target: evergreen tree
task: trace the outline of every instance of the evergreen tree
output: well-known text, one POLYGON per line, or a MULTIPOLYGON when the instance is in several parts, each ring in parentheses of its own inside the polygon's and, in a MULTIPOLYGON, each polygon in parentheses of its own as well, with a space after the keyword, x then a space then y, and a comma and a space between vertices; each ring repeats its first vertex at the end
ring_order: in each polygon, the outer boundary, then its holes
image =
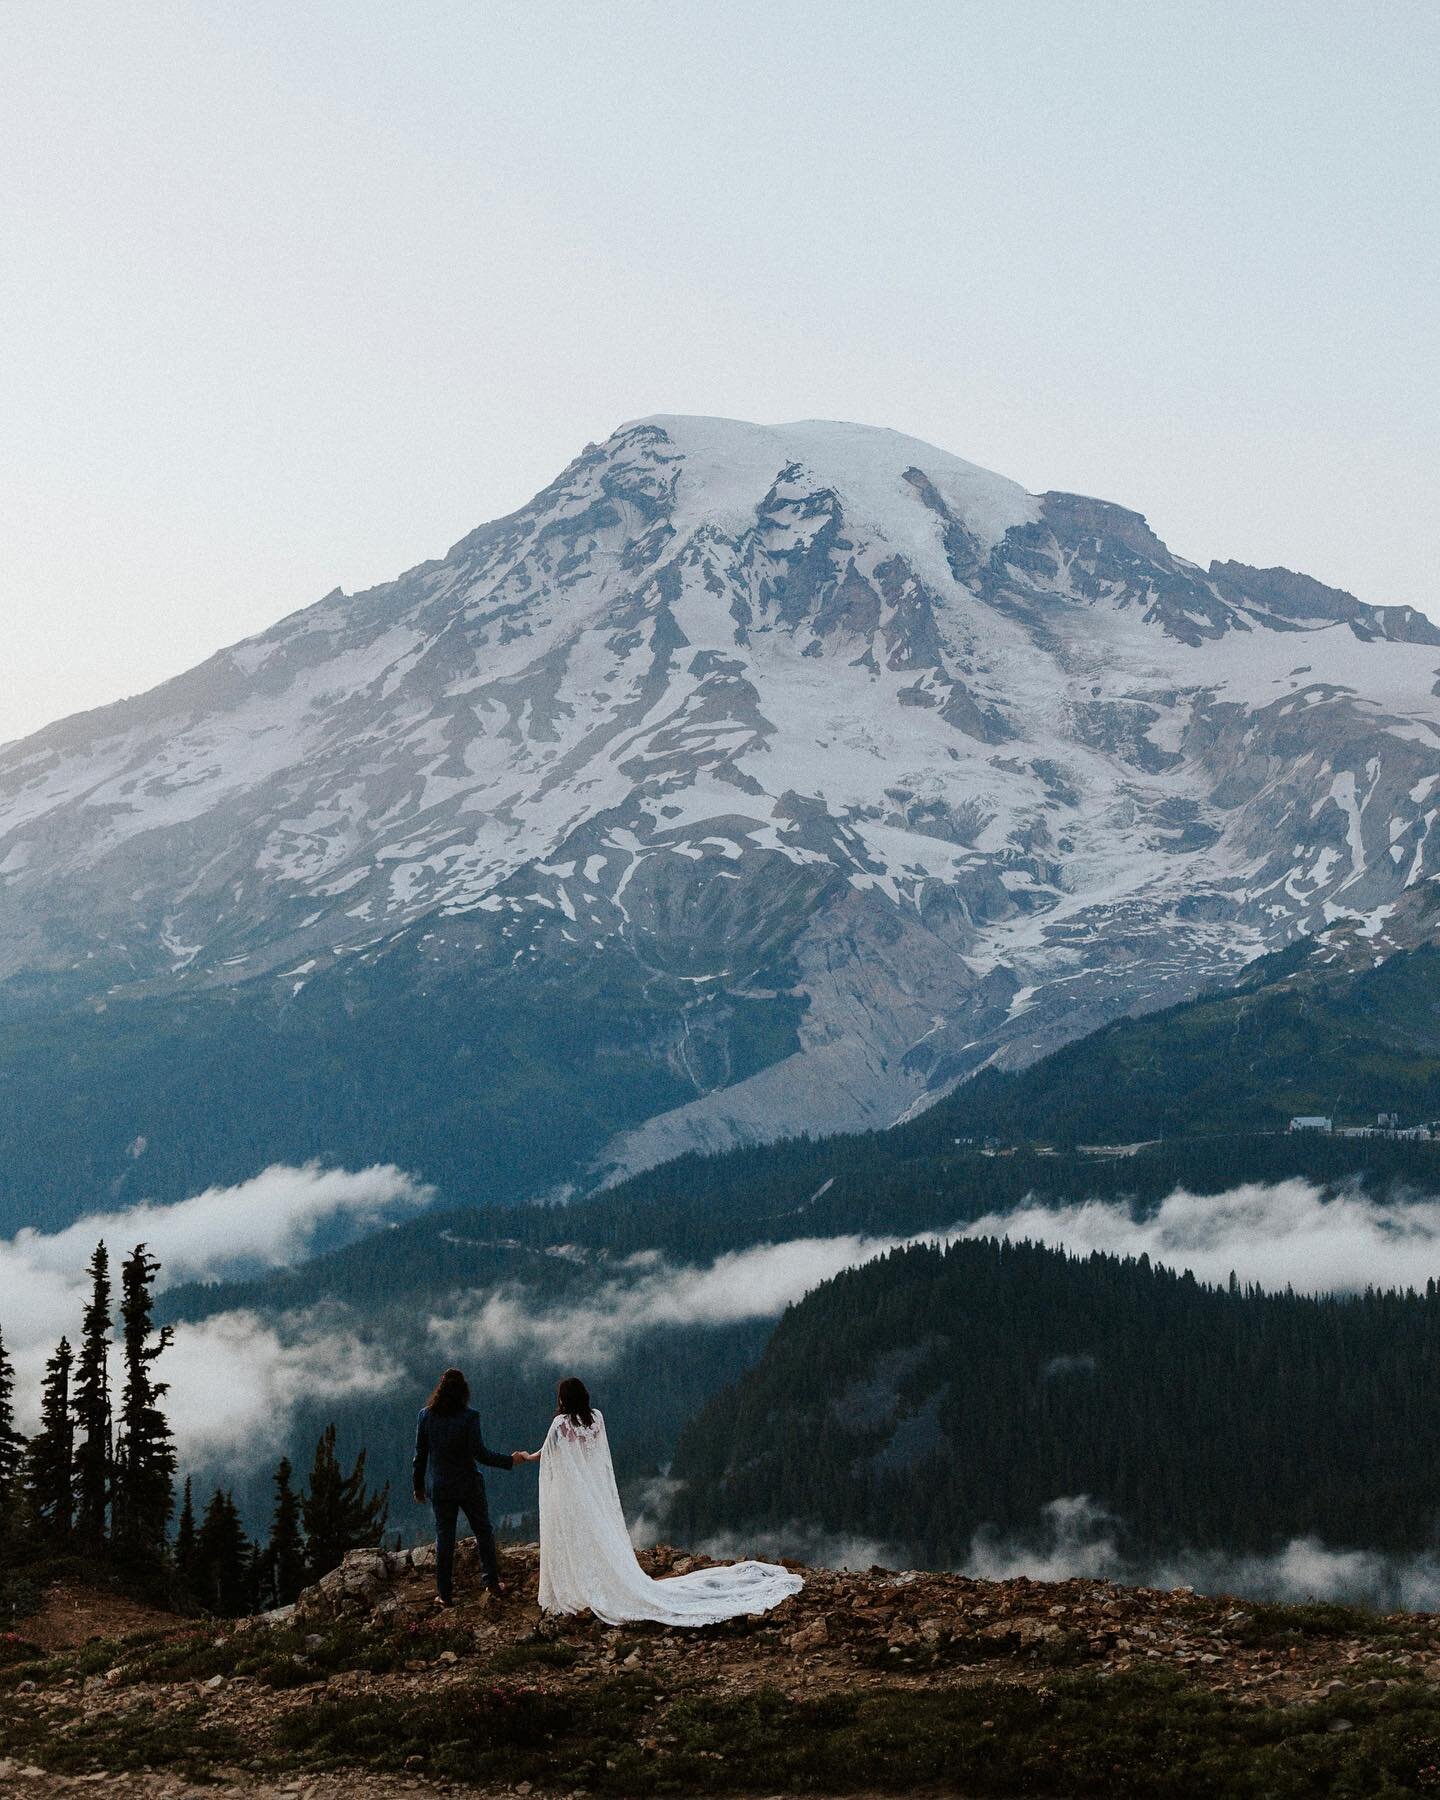
POLYGON ((280 1606, 292 1603, 306 1582, 305 1548, 300 1526, 300 1499, 292 1485, 293 1469, 289 1459, 282 1459, 275 1472, 275 1507, 264 1559, 264 1585, 271 1605, 280 1606))
POLYGON ((75 1365, 72 1404, 76 1428, 75 1465, 75 1538, 80 1549, 88 1555, 103 1555, 107 1540, 108 1507, 112 1477, 111 1408, 108 1367, 111 1319, 111 1287, 107 1249, 103 1241, 98 1244, 87 1271, 90 1281, 90 1299, 83 1315, 80 1345, 75 1365))
POLYGON ((133 1558, 152 1563, 162 1556, 172 1509, 176 1457, 170 1430, 159 1404, 169 1386, 152 1378, 153 1365, 173 1340, 173 1329, 167 1325, 156 1334, 153 1324, 153 1281, 160 1265, 140 1243, 122 1266, 121 1314, 125 1369, 114 1470, 113 1533, 116 1549, 133 1558))
POLYGON ((375 1546, 381 1541, 388 1514, 388 1487, 373 1495, 367 1491, 364 1479, 366 1453, 362 1448, 350 1475, 343 1475, 336 1453, 336 1427, 332 1422, 318 1440, 314 1463, 301 1509, 308 1552, 308 1575, 313 1581, 338 1566, 349 1549, 375 1546))
POLYGON ((193 1505, 191 1477, 187 1476, 184 1483, 182 1504, 179 1517, 175 1545, 175 1560, 177 1572, 182 1582, 187 1588, 193 1585, 196 1566, 196 1525, 193 1505))
POLYGON ((26 1480, 31 1510, 41 1535, 53 1549, 69 1545, 74 1519, 74 1426, 71 1411, 70 1385, 73 1356, 68 1340, 63 1336, 54 1354, 46 1363, 41 1393, 40 1429, 29 1445, 26 1480))
POLYGON ((259 1541, 251 1540, 247 1543, 244 1571, 242 1613, 254 1614, 264 1610, 267 1604, 266 1593, 267 1574, 265 1552, 259 1541))
POLYGON ((243 1530, 233 1496, 217 1489, 207 1506, 195 1541, 193 1589, 206 1606, 219 1615, 235 1615, 248 1609, 252 1548, 243 1530))
POLYGON ((21 1534, 21 1523, 24 1511, 22 1477, 25 1442, 14 1426, 14 1374, 0 1333, 0 1555, 15 1547, 21 1534))

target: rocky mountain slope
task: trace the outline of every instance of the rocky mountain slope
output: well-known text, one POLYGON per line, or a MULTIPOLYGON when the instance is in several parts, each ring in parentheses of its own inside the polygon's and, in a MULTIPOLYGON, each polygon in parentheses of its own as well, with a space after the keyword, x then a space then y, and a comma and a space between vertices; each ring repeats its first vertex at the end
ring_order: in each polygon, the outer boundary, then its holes
MULTIPOLYGON (((1254 966, 1237 987, 1134 1019, 1116 1021, 1018 1071, 986 1070, 945 1101, 944 1119, 961 1137, 1116 1145, 1181 1136, 1284 1132, 1295 1115, 1332 1117, 1339 1128, 1373 1128, 1382 1114, 1406 1130, 1440 1118, 1440 950, 1433 941, 1358 967, 1326 939, 1307 940, 1254 966)), ((1426 899, 1440 897, 1428 883, 1426 899)))
MULTIPOLYGON (((356 1052, 354 1019, 384 1040, 398 1019, 446 1094, 409 1100, 388 1069, 358 1075, 354 1113, 432 1118, 423 1139, 497 1140, 489 1191, 529 1193, 641 1168, 688 1147, 894 1122, 987 1063, 1016 1067, 1122 1013, 1155 1008, 1225 980, 1253 954, 1345 919, 1377 955, 1416 936, 1411 899, 1436 870, 1440 630, 1412 609, 1370 606, 1298 574, 1177 558, 1133 511, 1071 494, 1038 495, 898 433, 849 425, 651 418, 588 448, 534 501, 382 588, 327 598, 147 695, 65 721, 0 751, 0 1024, 26 1027, 6 1048, 10 1066, 67 1054, 45 1025, 77 1007, 98 1021, 68 1083, 89 1140, 65 1179, 116 1192, 210 1178, 191 1077, 243 1016, 256 1041, 233 1086, 291 1052, 308 1102, 356 1052), (579 1122, 553 1154, 531 1154, 523 1114, 537 1065, 551 1070, 550 1115, 579 1122), (576 1023, 580 1049, 552 1053, 538 1019, 576 1023), (132 1083, 136 1061, 167 1070, 165 1098, 132 1083)), ((374 1152, 354 1119, 268 1128, 258 1115, 226 1152, 252 1168, 275 1155, 374 1152)), ((19 1114, 35 1117, 22 1069, 12 1093, 19 1114)))
MULTIPOLYGON (((536 1607, 537 1559, 533 1545, 503 1556, 517 1597, 497 1609, 463 1583, 454 1610, 436 1617, 426 1568, 361 1551, 291 1617, 186 1623, 131 1640, 94 1639, 73 1653, 38 1657, 18 1646, 0 1671, 0 1779, 11 1792, 175 1796, 202 1782, 206 1792, 239 1795, 535 1794, 878 1794, 1106 1796, 1108 1800, 1342 1795, 1393 1796, 1433 1791, 1440 1720, 1440 1636, 1428 1615, 1368 1616, 1337 1606, 1277 1607, 1085 1580, 992 1582, 918 1572, 806 1570, 806 1588, 772 1614, 684 1635, 641 1626, 613 1630, 585 1617, 545 1622, 536 1607)), ((660 1576, 704 1561, 661 1547, 645 1557, 660 1576)))

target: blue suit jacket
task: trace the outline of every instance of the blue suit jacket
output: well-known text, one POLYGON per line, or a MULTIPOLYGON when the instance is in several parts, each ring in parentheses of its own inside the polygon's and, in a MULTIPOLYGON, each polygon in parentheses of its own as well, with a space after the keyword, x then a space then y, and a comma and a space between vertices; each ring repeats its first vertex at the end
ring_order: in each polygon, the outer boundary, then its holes
POLYGON ((449 1416, 433 1415, 428 1407, 420 1412, 417 1427, 412 1486, 414 1493, 424 1492, 433 1500, 460 1499, 483 1485, 478 1465, 510 1470, 513 1458, 490 1451, 483 1441, 478 1413, 471 1407, 449 1416))

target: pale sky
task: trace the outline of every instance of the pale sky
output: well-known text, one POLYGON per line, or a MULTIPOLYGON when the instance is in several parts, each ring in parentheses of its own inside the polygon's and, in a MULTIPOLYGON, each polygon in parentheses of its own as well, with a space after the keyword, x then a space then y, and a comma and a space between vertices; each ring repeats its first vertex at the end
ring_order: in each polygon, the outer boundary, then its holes
POLYGON ((1440 609, 1434 550, 1440 483, 1440 7, 1428 0, 1233 0, 599 0, 596 5, 368 0, 5 0, 0 33, 0 739, 147 686, 340 585, 351 591, 387 579, 527 498, 589 441, 651 411, 862 420, 915 434, 1028 485, 1090 492, 1136 508, 1183 555, 1288 564, 1373 600, 1440 609))

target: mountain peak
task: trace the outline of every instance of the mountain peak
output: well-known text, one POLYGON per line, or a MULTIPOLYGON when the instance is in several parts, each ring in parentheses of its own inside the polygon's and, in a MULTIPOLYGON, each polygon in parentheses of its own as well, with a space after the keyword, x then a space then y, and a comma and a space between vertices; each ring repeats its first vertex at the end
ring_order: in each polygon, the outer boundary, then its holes
MULTIPOLYGON (((901 432, 829 420, 774 424, 665 415, 632 422, 586 450, 528 504, 383 587, 320 602, 155 691, 0 750, 0 1010, 69 995, 109 1008, 111 992, 163 1008, 176 993, 213 995, 186 1017, 225 1018, 224 995, 240 987, 322 1034, 332 1021, 458 995, 454 1020, 490 1020, 488 1048, 453 1044, 456 1088, 498 1132, 497 1177, 511 1194, 745 1139, 892 1123, 991 1061, 1019 1065, 1121 1013, 1146 1011, 1231 979, 1248 957, 1347 918, 1381 954, 1414 938, 1408 891, 1440 874, 1435 765, 1440 733, 1435 627, 1283 572, 1175 559, 1138 513, 1082 495, 1040 495, 901 432), (559 1018, 579 1051, 562 1106, 583 1122, 543 1146, 505 1080, 533 1064, 536 1023, 559 1018)), ((148 1099, 83 1164, 114 1182, 153 1181, 159 1125, 148 1099)), ((367 1139, 367 1156, 412 1166, 409 1140, 367 1139)), ((282 1160, 302 1161, 337 1140, 286 1140, 282 1160)), ((168 1132, 177 1169, 194 1169, 179 1122, 168 1132)), ((90 1181, 55 1161, 68 1192, 90 1181)))
POLYGON ((906 472, 920 470, 960 523, 989 550, 1013 527, 1039 518, 1039 503, 1019 484, 928 443, 889 428, 843 421, 805 420, 771 425, 704 415, 655 415, 620 425, 605 447, 614 454, 661 437, 683 464, 677 496, 687 517, 744 528, 783 472, 801 470, 812 488, 833 491, 840 497, 848 519, 858 527, 895 532, 897 517, 908 518, 932 545, 939 543, 935 519, 925 517, 925 501, 906 472))

